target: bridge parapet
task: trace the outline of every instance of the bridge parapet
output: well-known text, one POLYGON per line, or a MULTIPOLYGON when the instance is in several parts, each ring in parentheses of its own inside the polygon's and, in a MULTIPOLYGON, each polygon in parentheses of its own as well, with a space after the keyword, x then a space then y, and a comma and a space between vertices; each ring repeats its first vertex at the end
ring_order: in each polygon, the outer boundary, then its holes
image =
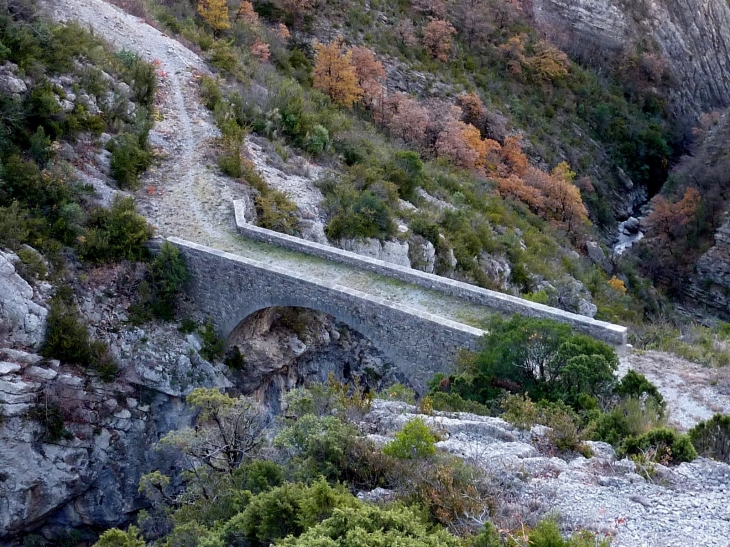
POLYGON ((626 327, 590 318, 513 296, 486 289, 469 284, 357 254, 352 252, 291 236, 256 226, 246 221, 245 202, 234 200, 235 221, 238 232, 243 236, 298 252, 341 263, 437 291, 491 308, 502 313, 511 315, 515 313, 530 317, 553 319, 570 325, 574 329, 611 344, 621 346, 627 343, 628 331, 626 327))

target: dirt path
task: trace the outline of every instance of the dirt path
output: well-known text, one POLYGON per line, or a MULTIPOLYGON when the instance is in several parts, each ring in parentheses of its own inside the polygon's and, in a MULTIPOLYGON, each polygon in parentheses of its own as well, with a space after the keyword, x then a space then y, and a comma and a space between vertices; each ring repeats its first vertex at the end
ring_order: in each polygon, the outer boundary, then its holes
POLYGON ((690 429, 700 421, 710 418, 716 413, 730 414, 730 368, 711 368, 690 362, 672 354, 655 351, 630 353, 622 358, 620 369, 622 373, 631 368, 643 374, 658 387, 666 401, 670 414, 669 422, 682 430, 690 429))
POLYGON ((218 134, 210 115, 200 103, 197 96, 196 76, 207 72, 204 61, 178 42, 136 18, 100 0, 53 0, 50 8, 57 20, 75 20, 91 28, 118 48, 131 50, 158 65, 159 91, 156 106, 163 119, 157 123, 150 135, 150 143, 163 154, 164 160, 143 176, 143 190, 138 193, 137 199, 140 209, 157 228, 160 236, 177 235, 210 245, 228 239, 230 201, 238 194, 233 182, 217 175, 214 169, 207 168, 213 160, 209 155, 209 141, 218 134))

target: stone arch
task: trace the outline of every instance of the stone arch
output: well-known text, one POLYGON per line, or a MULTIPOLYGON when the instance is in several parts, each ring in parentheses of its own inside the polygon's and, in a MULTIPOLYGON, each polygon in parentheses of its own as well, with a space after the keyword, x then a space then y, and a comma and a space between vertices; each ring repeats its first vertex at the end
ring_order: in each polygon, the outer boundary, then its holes
POLYGON ((346 325, 368 339, 390 362, 402 369, 402 358, 400 349, 386 341, 387 330, 381 326, 375 325, 360 317, 356 309, 344 309, 339 306, 334 306, 326 302, 297 295, 287 295, 285 298, 266 296, 255 300, 249 300, 239 307, 234 319, 224 326, 222 334, 226 341, 236 329, 248 318, 255 313, 268 308, 279 307, 302 308, 318 311, 331 316, 336 320, 346 325))

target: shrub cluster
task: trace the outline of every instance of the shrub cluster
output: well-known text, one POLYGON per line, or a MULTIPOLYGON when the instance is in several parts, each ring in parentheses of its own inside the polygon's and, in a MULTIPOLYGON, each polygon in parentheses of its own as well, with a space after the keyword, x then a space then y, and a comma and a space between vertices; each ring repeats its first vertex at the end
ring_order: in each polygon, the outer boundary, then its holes
POLYGON ((91 340, 88 330, 74 302, 72 289, 63 286, 51 302, 51 306, 47 321, 46 334, 41 353, 45 357, 57 359, 64 363, 83 366, 97 372, 103 381, 112 381, 117 374, 117 366, 107 347, 103 342, 91 340))

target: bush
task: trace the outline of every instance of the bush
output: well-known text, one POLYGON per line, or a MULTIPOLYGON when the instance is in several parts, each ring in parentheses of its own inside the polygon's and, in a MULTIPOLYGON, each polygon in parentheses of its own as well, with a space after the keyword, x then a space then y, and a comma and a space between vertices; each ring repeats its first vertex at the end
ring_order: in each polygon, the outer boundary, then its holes
POLYGON ((464 372, 450 381, 451 390, 466 398, 485 403, 495 400, 503 390, 519 393, 529 393, 536 400, 564 401, 576 406, 582 394, 607 397, 613 392, 614 378, 613 373, 619 363, 613 347, 582 334, 574 334, 569 326, 552 320, 527 318, 516 315, 507 320, 497 317, 490 322, 487 328, 488 332, 481 341, 482 350, 468 364, 464 372))
POLYGON ((72 299, 72 291, 63 287, 51 302, 51 306, 47 320, 46 334, 41 353, 44 357, 57 359, 65 363, 79 365, 96 370, 102 380, 107 381, 113 380, 117 372, 117 366, 110 354, 107 345, 101 342, 90 340, 88 331, 72 299))
POLYGON ((621 401, 617 406, 596 418, 593 435, 594 440, 604 441, 618 447, 626 437, 639 436, 653 429, 665 426, 664 410, 652 396, 642 401, 634 396, 621 401))
POLYGON ((389 400, 403 401, 409 404, 415 404, 415 391, 401 383, 396 383, 383 390, 378 395, 378 397, 389 400))
POLYGON ((262 227, 283 233, 291 235, 295 234, 298 223, 298 219, 296 215, 296 206, 286 194, 278 190, 272 190, 264 194, 260 194, 254 198, 254 201, 257 213, 257 224, 262 227))
POLYGON ((141 215, 137 214, 132 198, 117 196, 114 200, 111 209, 97 208, 91 212, 87 225, 87 230, 80 245, 79 253, 83 259, 93 262, 102 262, 125 259, 132 261, 144 260, 149 254, 145 245, 154 232, 141 215))
POLYGON ((111 153, 110 169, 113 177, 123 189, 136 189, 139 185, 139 175, 143 172, 150 166, 152 159, 151 154, 140 146, 140 140, 138 136, 130 133, 123 133, 111 139, 107 144, 107 148, 111 153))
POLYGON ((208 361, 213 361, 221 357, 223 353, 224 340, 219 337, 216 332, 211 321, 209 319, 202 328, 198 331, 202 338, 203 343, 200 352, 201 356, 208 361))
POLYGON ((435 443, 439 440, 431 431, 422 418, 415 418, 406 423, 401 431, 395 434, 394 439, 383 448, 383 453, 390 456, 400 459, 418 459, 430 457, 436 453, 435 443))
POLYGON ((715 414, 712 419, 698 423, 695 427, 691 429, 688 433, 692 443, 699 455, 728 463, 730 463, 730 416, 718 414, 715 414))
POLYGON ((245 359, 238 346, 235 346, 225 353, 224 362, 226 366, 233 370, 242 370, 245 364, 245 359))
POLYGON ((28 417, 41 425, 43 431, 42 438, 43 442, 52 443, 56 443, 61 440, 71 440, 73 437, 72 433, 65 427, 65 417, 60 407, 54 402, 49 401, 47 397, 40 396, 36 403, 28 412, 28 417))
POLYGON ((663 411, 665 404, 663 397, 656 386, 652 383, 643 375, 633 370, 629 370, 622 380, 618 383, 615 392, 622 397, 630 397, 641 398, 645 396, 652 397, 663 411))
POLYGON ((291 463, 291 467, 297 477, 304 479, 321 475, 330 480, 337 480, 343 470, 347 468, 347 450, 354 440, 357 432, 355 428, 333 416, 318 417, 311 414, 305 414, 294 423, 283 430, 275 439, 275 446, 284 449, 289 456, 291 463))
POLYGON ((484 405, 474 401, 464 399, 456 393, 448 393, 437 391, 429 394, 433 405, 434 410, 449 412, 464 412, 484 416, 489 416, 492 414, 490 408, 484 405))
POLYGON ((9 249, 14 250, 18 249, 23 243, 27 242, 30 234, 29 225, 27 218, 27 212, 23 209, 18 201, 14 201, 7 207, 0 207, 0 245, 9 249))
POLYGON ((186 267, 184 258, 177 247, 166 241, 160 247, 160 252, 153 260, 150 266, 151 282, 153 294, 151 302, 151 311, 157 318, 169 321, 173 319, 176 305, 177 296, 190 275, 186 267))
POLYGON ((675 431, 665 428, 657 428, 642 435, 629 437, 623 441, 619 451, 620 455, 651 455, 651 461, 667 464, 677 464, 692 461, 697 457, 697 453, 688 435, 680 434, 675 431))

